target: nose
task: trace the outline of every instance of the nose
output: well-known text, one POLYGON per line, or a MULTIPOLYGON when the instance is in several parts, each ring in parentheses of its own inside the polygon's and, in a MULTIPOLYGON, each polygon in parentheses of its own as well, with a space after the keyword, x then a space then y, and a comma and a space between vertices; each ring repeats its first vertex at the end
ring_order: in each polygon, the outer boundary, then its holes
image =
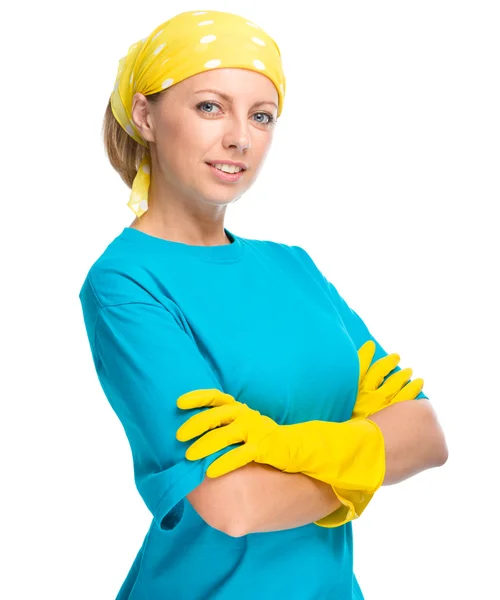
POLYGON ((249 125, 247 116, 238 117, 237 115, 233 115, 228 120, 226 129, 224 135, 223 144, 225 148, 235 148, 239 151, 243 152, 251 147, 251 143, 249 125))

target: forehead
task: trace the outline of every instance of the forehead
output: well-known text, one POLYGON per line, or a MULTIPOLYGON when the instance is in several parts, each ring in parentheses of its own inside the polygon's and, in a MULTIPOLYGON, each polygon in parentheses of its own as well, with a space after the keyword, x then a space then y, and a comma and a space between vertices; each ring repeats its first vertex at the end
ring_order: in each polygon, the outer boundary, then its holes
POLYGON ((236 68, 223 68, 219 69, 212 69, 192 76, 179 83, 179 91, 189 94, 194 94, 196 91, 209 88, 217 90, 234 98, 245 97, 272 102, 277 102, 278 98, 278 93, 272 81, 265 75, 248 69, 236 68))

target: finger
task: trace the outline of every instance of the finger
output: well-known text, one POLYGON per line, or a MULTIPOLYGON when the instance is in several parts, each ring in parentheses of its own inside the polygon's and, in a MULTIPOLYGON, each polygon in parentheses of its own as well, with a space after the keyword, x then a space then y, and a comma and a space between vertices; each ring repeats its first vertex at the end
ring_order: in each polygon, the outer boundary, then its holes
POLYGON ((400 360, 400 356, 396 353, 392 353, 376 361, 369 369, 363 381, 363 389, 367 391, 372 391, 378 388, 384 379, 398 364, 400 360))
POLYGON ((227 425, 234 421, 239 412, 237 404, 230 404, 224 406, 216 407, 205 410, 192 416, 183 423, 178 429, 176 433, 177 440, 184 442, 199 436, 208 431, 214 429, 223 425, 227 425))
POLYGON ((402 401, 415 399, 422 390, 423 389, 424 381, 422 378, 417 378, 410 382, 401 389, 392 400, 391 404, 402 401))
POLYGON ((233 444, 246 441, 246 432, 239 427, 235 427, 233 422, 233 424, 210 431, 190 445, 185 454, 186 459, 193 461, 206 457, 233 444))
POLYGON ((407 368, 398 371, 390 376, 384 382, 378 389, 382 393, 384 397, 390 400, 404 387, 411 378, 412 374, 412 369, 407 368))
POLYGON ((231 403, 235 401, 234 397, 219 390, 215 389, 199 389, 197 390, 193 390, 178 397, 177 402, 177 407, 181 409, 189 409, 203 407, 211 407, 220 406, 231 403))
POLYGON ((211 478, 217 477, 228 473, 244 466, 253 461, 254 455, 252 448, 249 444, 245 444, 237 448, 228 452, 214 461, 208 468, 206 472, 206 475, 211 478))
POLYGON ((368 370, 374 356, 376 348, 375 344, 372 340, 368 340, 359 348, 358 352, 359 364, 360 362, 359 380, 358 385, 365 376, 368 370))

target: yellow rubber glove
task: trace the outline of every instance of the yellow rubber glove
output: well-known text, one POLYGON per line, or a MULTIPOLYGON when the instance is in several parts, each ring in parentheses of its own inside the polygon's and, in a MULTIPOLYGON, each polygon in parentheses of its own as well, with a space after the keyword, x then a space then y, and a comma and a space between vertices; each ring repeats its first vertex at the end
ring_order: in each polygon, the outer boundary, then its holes
POLYGON ((360 368, 357 397, 351 418, 365 418, 391 405, 402 401, 413 400, 421 392, 424 382, 421 377, 407 383, 411 378, 413 371, 409 368, 403 369, 393 374, 381 385, 385 377, 398 365, 401 357, 397 354, 390 354, 378 360, 370 367, 376 348, 375 343, 369 340, 359 348, 358 353, 360 368))
MULTIPOLYGON (((351 419, 363 419, 397 402, 412 400, 419 394, 423 387, 424 381, 420 378, 408 383, 412 374, 411 368, 403 369, 387 377, 392 370, 398 365, 401 357, 397 354, 391 354, 381 358, 371 365, 376 349, 375 343, 370 340, 361 346, 358 352, 360 367, 357 398, 352 413, 351 419)), ((360 491, 335 488, 335 493, 342 503, 343 507, 314 523, 326 527, 338 526, 352 519, 360 516, 374 495, 360 491)))
POLYGON ((217 477, 230 472, 253 461, 270 465, 284 472, 305 474, 329 484, 346 508, 329 515, 316 523, 329 527, 338 526, 360 515, 377 489, 381 486, 385 475, 385 451, 383 434, 375 423, 366 419, 356 419, 341 423, 321 421, 311 421, 290 425, 278 425, 275 421, 216 389, 190 391, 177 399, 177 406, 181 409, 214 407, 190 417, 177 431, 176 436, 179 441, 187 441, 201 435, 199 439, 189 446, 185 454, 188 461, 201 459, 233 444, 243 444, 218 458, 209 467, 206 473, 208 477, 217 477))

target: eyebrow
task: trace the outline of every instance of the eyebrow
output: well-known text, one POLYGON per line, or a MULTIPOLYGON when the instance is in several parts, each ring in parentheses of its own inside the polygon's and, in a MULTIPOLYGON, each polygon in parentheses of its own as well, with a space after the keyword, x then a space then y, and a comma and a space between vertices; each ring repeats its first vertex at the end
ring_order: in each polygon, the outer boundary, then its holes
MULTIPOLYGON (((221 97, 232 104, 233 100, 231 97, 224 93, 214 89, 201 89, 203 90, 198 90, 193 93, 195 93, 208 92, 213 93, 221 97)), ((265 104, 271 104, 275 106, 278 110, 278 106, 275 102, 267 101, 259 101, 254 103, 252 107, 253 107, 265 104)))

